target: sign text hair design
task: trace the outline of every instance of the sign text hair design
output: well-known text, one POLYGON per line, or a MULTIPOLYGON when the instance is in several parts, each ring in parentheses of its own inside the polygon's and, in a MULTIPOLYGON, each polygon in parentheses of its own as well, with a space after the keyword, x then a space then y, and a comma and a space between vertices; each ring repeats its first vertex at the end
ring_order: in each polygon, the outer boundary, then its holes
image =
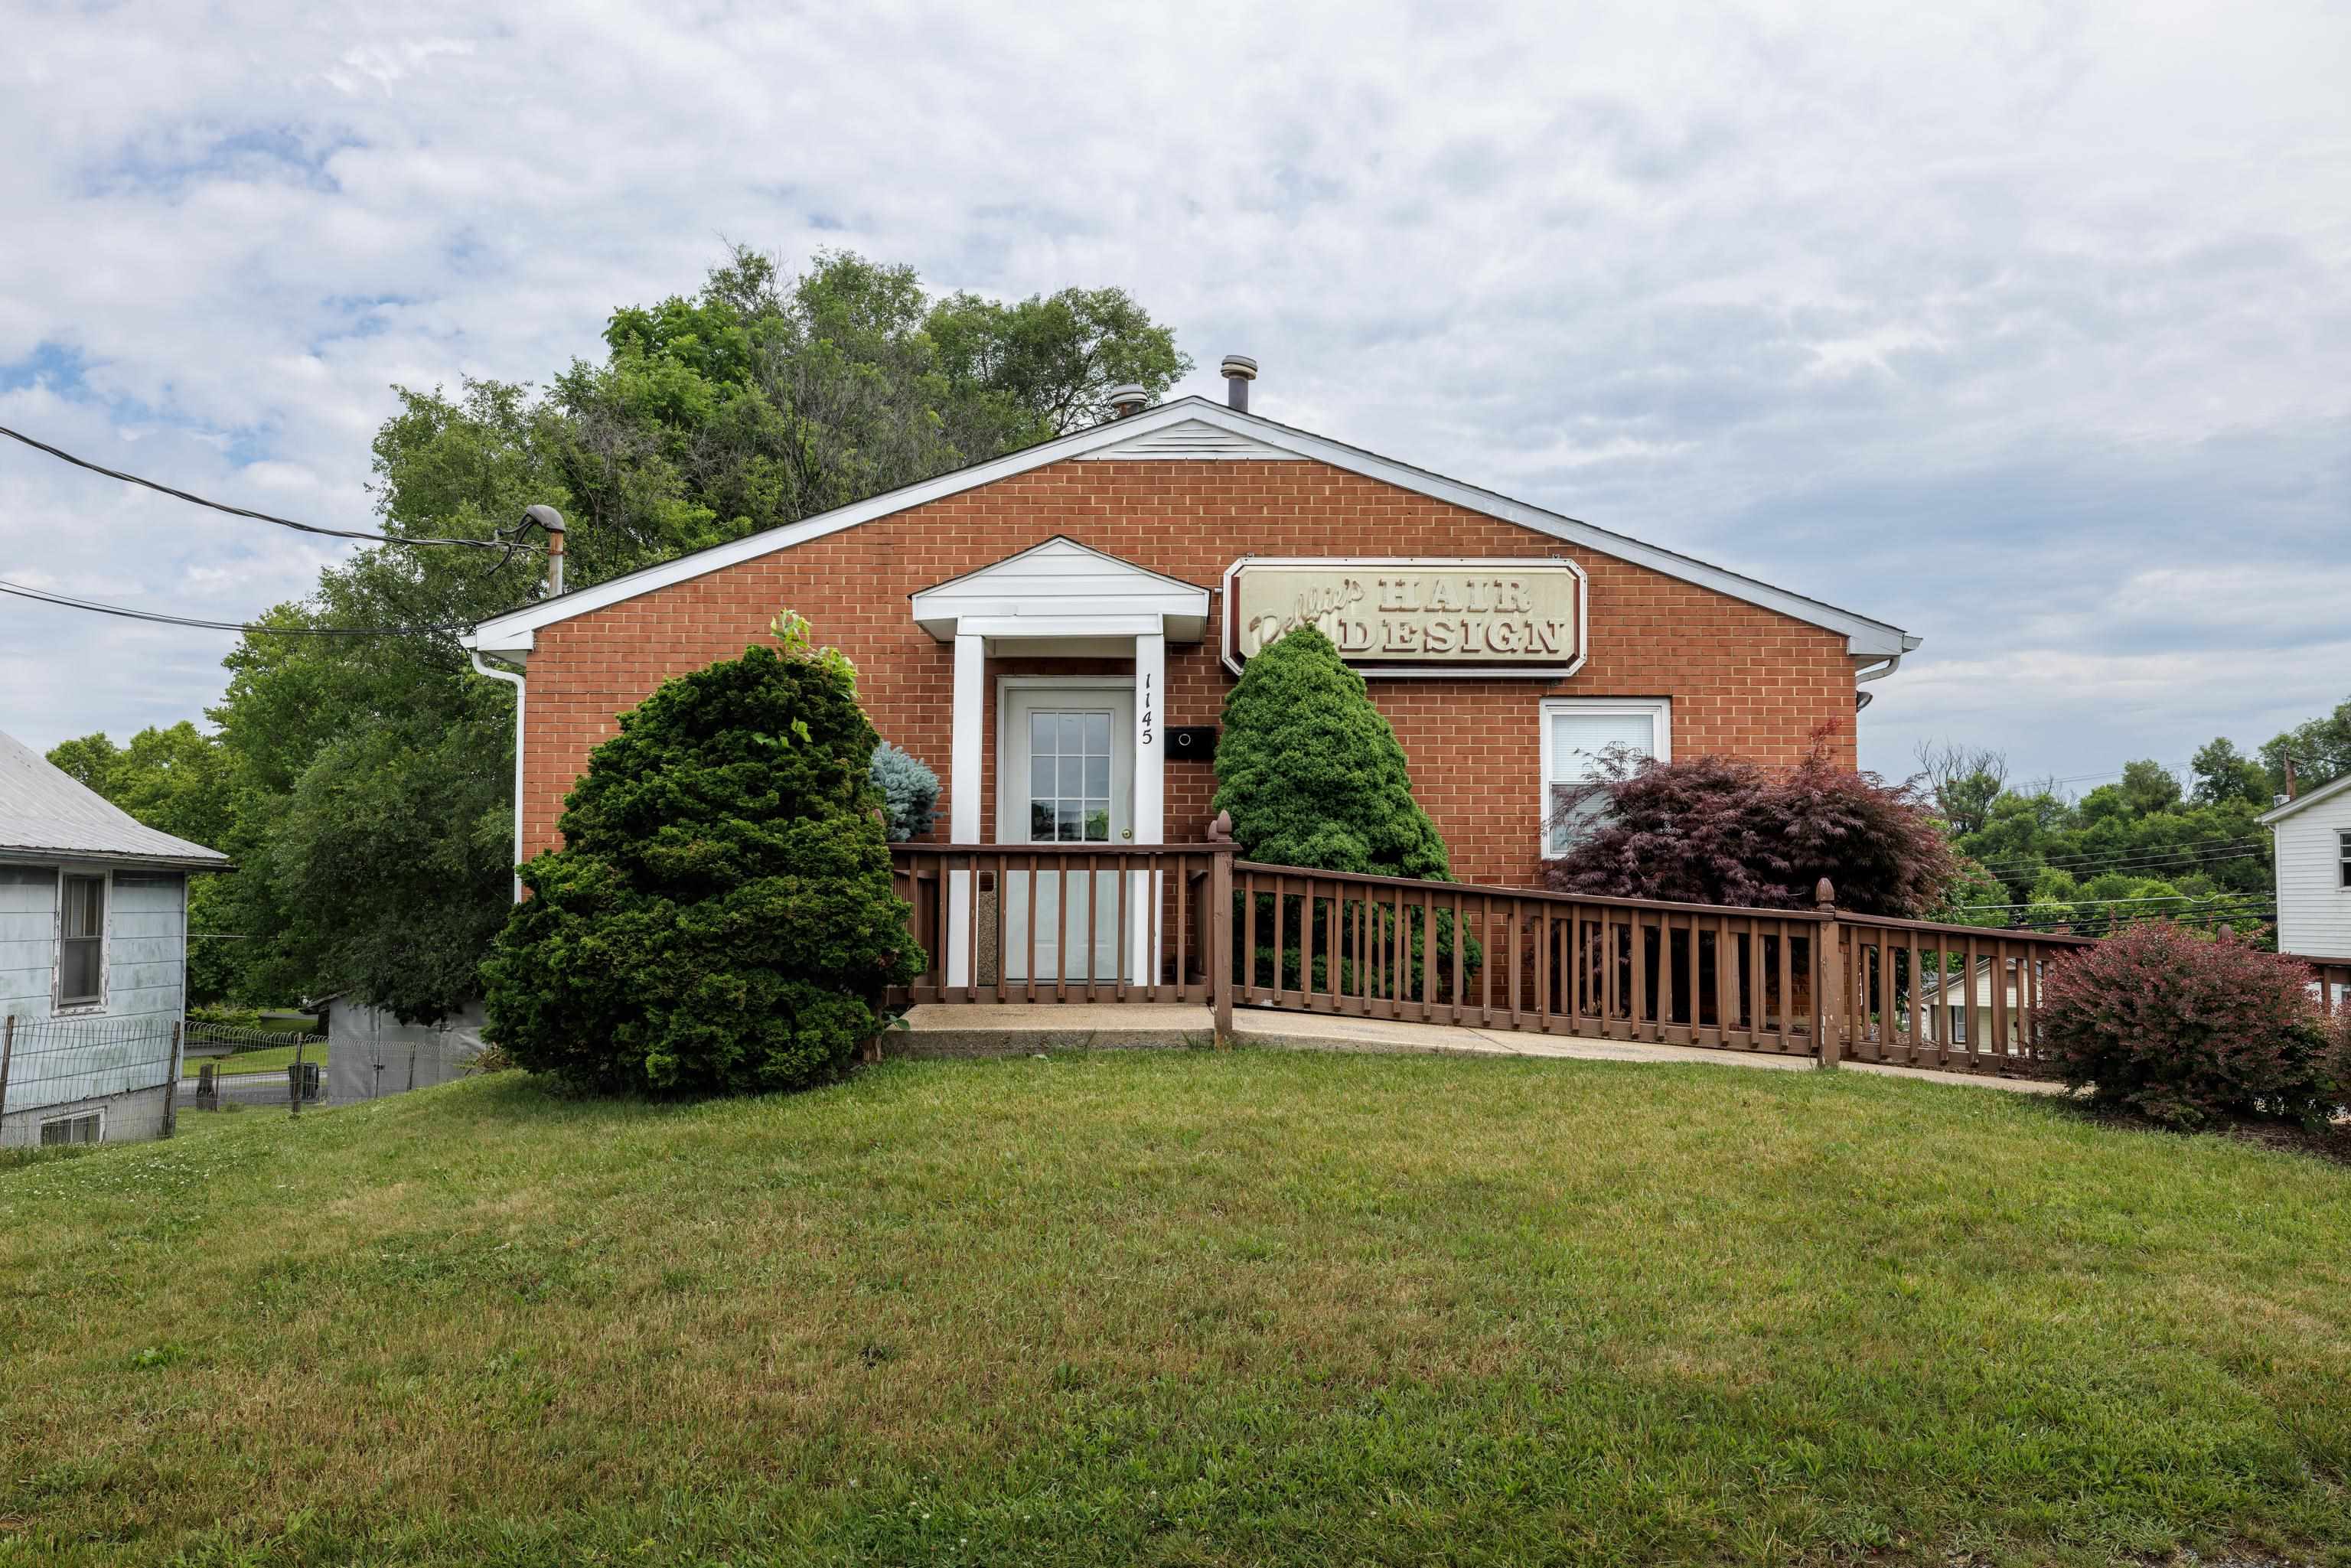
POLYGON ((1369 674, 1466 675, 1479 674, 1558 677, 1580 666, 1584 653, 1584 579, 1580 568, 1565 561, 1533 559, 1244 559, 1227 572, 1224 588, 1224 656, 1234 670, 1267 644, 1301 625, 1313 624, 1333 642, 1346 661, 1369 674))

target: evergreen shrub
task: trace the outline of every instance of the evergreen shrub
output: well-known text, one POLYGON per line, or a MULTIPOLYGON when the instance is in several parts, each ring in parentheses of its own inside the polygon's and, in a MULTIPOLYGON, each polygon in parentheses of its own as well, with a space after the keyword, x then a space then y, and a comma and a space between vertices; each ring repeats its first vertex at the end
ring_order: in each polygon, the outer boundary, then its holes
MULTIPOLYGON (((1414 797, 1406 758, 1388 721, 1370 701, 1364 678, 1343 663, 1335 645, 1319 629, 1308 624, 1290 631, 1249 660, 1224 706, 1216 758, 1218 785, 1213 809, 1230 814, 1234 837, 1246 859, 1290 866, 1437 881, 1452 881, 1446 844, 1414 797)), ((1302 899, 1289 900, 1277 921, 1271 894, 1259 895, 1259 948, 1252 957, 1260 984, 1301 985, 1302 899)), ((1355 928, 1358 900, 1318 903, 1312 981, 1319 988, 1331 986, 1330 956, 1337 954, 1342 988, 1357 989, 1355 928), (1335 910, 1339 920, 1335 942, 1329 927, 1335 910)), ((1405 942, 1412 985, 1419 986, 1427 941, 1414 910, 1405 942)), ((1441 978, 1451 980, 1452 922, 1449 910, 1437 913, 1436 945, 1441 978)), ((1366 939, 1394 951, 1394 905, 1382 905, 1384 932, 1366 921, 1366 939)), ((1481 956, 1474 940, 1463 949, 1464 979, 1475 972, 1481 956)), ((1236 942, 1242 940, 1247 925, 1236 915, 1236 942)))
POLYGON ((795 1089, 835 1074, 883 1024, 884 988, 911 979, 921 957, 904 925, 909 907, 894 895, 882 803, 868 771, 877 737, 860 706, 849 662, 835 650, 811 651, 797 617, 778 617, 781 649, 762 646, 665 684, 621 721, 621 732, 595 750, 559 821, 565 847, 536 856, 521 872, 531 896, 515 908, 484 970, 489 1035, 520 1064, 588 1089, 684 1095, 795 1089))

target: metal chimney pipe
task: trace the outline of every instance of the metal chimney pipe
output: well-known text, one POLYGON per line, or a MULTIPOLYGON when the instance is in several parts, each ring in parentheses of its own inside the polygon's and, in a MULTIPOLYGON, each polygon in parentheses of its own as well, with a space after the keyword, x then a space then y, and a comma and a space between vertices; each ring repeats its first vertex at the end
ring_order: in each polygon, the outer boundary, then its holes
POLYGON ((561 514, 551 507, 540 503, 528 507, 524 518, 540 527, 547 536, 548 564, 547 581, 549 597, 559 596, 563 591, 563 559, 566 525, 561 514))
POLYGON ((1105 394, 1105 400, 1113 409, 1113 419, 1123 419, 1142 412, 1147 406, 1148 395, 1144 388, 1138 384, 1128 383, 1111 388, 1105 394))
POLYGON ((1258 364, 1254 359, 1240 354, 1228 354, 1223 360, 1220 370, 1228 382, 1228 405, 1238 411, 1247 412, 1249 405, 1249 385, 1258 375, 1258 364))

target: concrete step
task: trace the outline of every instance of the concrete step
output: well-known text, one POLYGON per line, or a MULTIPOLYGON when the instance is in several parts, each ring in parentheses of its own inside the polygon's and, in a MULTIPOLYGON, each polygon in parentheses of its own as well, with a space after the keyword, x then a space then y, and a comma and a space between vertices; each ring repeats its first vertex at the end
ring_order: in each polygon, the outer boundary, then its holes
POLYGON ((904 1028, 885 1032, 881 1042, 883 1057, 936 1058, 1019 1054, 1049 1051, 1180 1048, 1212 1043, 1213 1019, 1207 1007, 1172 1004, 917 1004, 904 1017, 904 1028))

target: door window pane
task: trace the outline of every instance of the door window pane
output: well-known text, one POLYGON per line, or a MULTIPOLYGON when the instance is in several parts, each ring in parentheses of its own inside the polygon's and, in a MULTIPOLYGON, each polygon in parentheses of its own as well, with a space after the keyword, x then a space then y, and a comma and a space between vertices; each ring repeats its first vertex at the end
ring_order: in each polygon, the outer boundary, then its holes
POLYGON ((1110 837, 1111 713, 1102 710, 1032 711, 1030 724, 1031 758, 1029 831, 1032 842, 1107 842, 1110 837))

